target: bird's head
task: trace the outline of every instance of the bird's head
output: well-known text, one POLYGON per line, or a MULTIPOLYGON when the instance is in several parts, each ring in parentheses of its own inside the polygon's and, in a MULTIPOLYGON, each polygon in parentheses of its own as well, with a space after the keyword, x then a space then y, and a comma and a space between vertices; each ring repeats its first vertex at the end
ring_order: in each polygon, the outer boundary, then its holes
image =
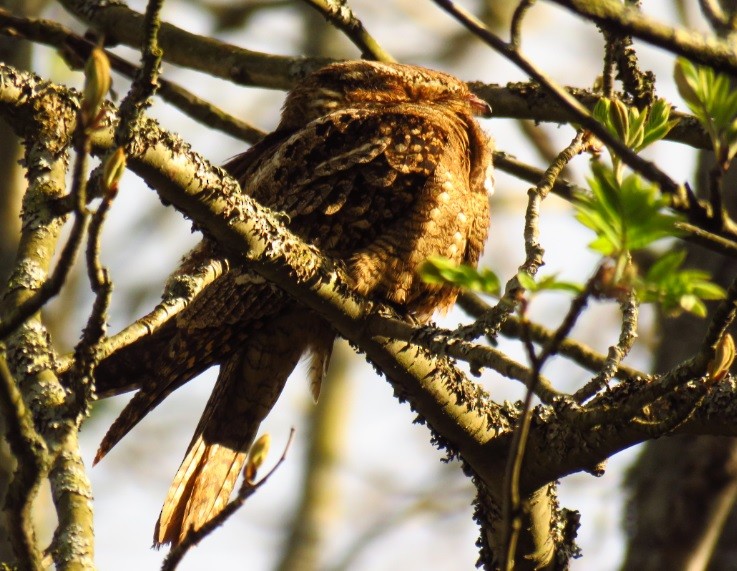
POLYGON ((305 78, 288 96, 284 105, 280 128, 297 128, 329 113, 343 109, 356 108, 374 108, 389 107, 405 103, 413 103, 427 105, 441 105, 461 115, 490 116, 490 106, 471 92, 465 83, 449 74, 410 65, 357 60, 332 64, 317 71, 305 78))

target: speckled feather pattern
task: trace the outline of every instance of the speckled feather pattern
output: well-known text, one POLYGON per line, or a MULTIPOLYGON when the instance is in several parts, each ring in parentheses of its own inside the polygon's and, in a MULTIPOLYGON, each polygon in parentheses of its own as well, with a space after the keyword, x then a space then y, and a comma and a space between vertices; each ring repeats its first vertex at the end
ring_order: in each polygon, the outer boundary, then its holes
MULTIPOLYGON (((436 310, 451 307, 457 295, 455 289, 423 283, 416 271, 430 255, 442 255, 458 263, 477 264, 485 242, 489 223, 488 196, 492 189, 491 143, 472 116, 482 103, 472 96, 464 83, 448 75, 412 66, 358 61, 331 65, 310 76, 287 96, 279 128, 226 166, 247 194, 271 209, 285 212, 290 230, 345 266, 353 288, 360 294, 387 302, 424 321, 436 310)), ((156 544, 181 542, 190 528, 199 528, 225 506, 260 424, 272 408, 302 353, 312 353, 311 380, 314 395, 318 394, 335 335, 328 324, 247 269, 233 268, 206 288, 186 309, 151 336, 115 353, 98 367, 98 389, 103 396, 131 389, 139 389, 101 444, 99 459, 168 394, 210 366, 221 365, 218 380, 164 504, 154 538, 156 544)), ((183 263, 178 273, 185 274, 216 255, 216 247, 205 240, 183 263)))

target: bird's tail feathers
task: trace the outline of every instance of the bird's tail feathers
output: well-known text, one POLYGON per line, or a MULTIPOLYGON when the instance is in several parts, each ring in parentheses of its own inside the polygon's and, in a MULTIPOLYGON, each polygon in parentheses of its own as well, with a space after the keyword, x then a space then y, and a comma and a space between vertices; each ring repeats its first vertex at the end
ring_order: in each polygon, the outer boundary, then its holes
POLYGON ((200 434, 193 443, 182 463, 170 487, 155 529, 153 544, 157 547, 169 543, 176 545, 182 542, 188 533, 198 530, 221 511, 226 505, 239 476, 247 456, 246 452, 215 443, 207 443, 200 434))

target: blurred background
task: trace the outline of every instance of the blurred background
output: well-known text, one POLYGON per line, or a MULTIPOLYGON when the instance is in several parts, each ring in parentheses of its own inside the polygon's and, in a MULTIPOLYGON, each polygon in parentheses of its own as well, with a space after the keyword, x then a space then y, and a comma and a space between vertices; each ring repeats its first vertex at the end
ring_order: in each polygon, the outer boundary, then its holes
MULTIPOLYGON (((397 403, 388 384, 343 342, 339 343, 319 405, 313 405, 301 365, 293 375, 280 401, 261 429, 273 437, 269 466, 277 460, 293 426, 297 433, 283 465, 234 517, 186 556, 179 569, 246 568, 257 570, 474 569, 478 530, 472 519, 473 489, 457 463, 443 463, 425 428, 414 424, 408 405, 397 403)), ((166 553, 150 549, 154 524, 171 480, 183 456, 217 373, 212 369, 167 399, 90 472, 94 491, 98 566, 105 570, 156 569, 166 553)), ((110 331, 114 333, 155 306, 165 280, 181 258, 200 238, 176 211, 164 207, 140 179, 127 173, 105 227, 102 254, 115 282, 110 331)), ((191 32, 262 52, 351 59, 361 54, 313 9, 297 0, 167 0, 162 19, 191 32)), ((383 47, 398 60, 446 71, 470 81, 502 84, 528 80, 520 71, 467 32, 431 2, 414 0, 352 0, 349 5, 383 47)), ((603 477, 580 474, 566 478, 560 485, 561 504, 583 514, 579 540, 584 556, 573 569, 617 569, 624 556, 622 479, 639 450, 630 449, 612 458, 603 477)), ((603 41, 593 26, 554 6, 539 2, 524 20, 522 49, 529 58, 561 84, 591 89, 602 69, 603 41)), ((497 171, 492 207, 492 228, 482 263, 507 281, 523 260, 523 215, 529 184, 497 171)), ((546 263, 543 274, 558 273, 561 280, 586 281, 598 258, 585 247, 593 236, 575 221, 569 204, 552 195, 543 205, 541 227, 546 263)), ((164 64, 163 77, 268 132, 276 125, 284 92, 236 86, 197 72, 164 64)), ((481 122, 501 150, 542 169, 573 138, 573 128, 495 117, 481 122)), ((218 164, 244 150, 244 143, 196 122, 158 99, 149 112, 167 129, 178 133, 211 162, 218 164)), ((78 271, 45 314, 58 348, 66 352, 76 343, 92 303, 84 273, 78 271)), ((18 198, 24 187, 11 137, 0 124, 0 171, 19 173, 0 181, 2 203, 0 269, 6 273, 18 231, 18 198)), ((70 71, 53 49, 0 37, 0 59, 70 86, 81 87, 83 74, 70 71)), ((615 303, 593 303, 572 334, 603 353, 618 338, 619 312, 615 303)), ((80 436, 88 466, 105 431, 129 398, 125 396, 98 403, 80 436)), ((676 180, 692 179, 697 154, 690 148, 664 141, 647 155, 676 180)), ((636 41, 641 68, 656 73, 659 96, 679 105, 672 79, 673 56, 636 41)), ((692 1, 650 0, 642 9, 667 23, 706 29, 692 1)), ((56 20, 83 34, 85 29, 53 1, 1 0, 12 11, 56 20)), ((515 1, 481 0, 462 3, 505 37, 515 1)), ((657 339, 654 316, 644 307, 637 345, 627 362, 643 370, 651 370, 650 356, 657 339)), ((561 293, 536 297, 530 309, 533 320, 554 328, 567 309, 569 298, 561 293)), ((561 391, 580 387, 590 375, 556 358, 543 371, 561 391)), ((496 401, 522 398, 522 386, 486 370, 478 380, 496 401)), ((54 527, 47 498, 38 500, 39 527, 48 539, 54 527)), ((584 185, 589 159, 579 156, 566 171, 567 178, 584 185)), ((501 339, 500 347, 522 363, 526 357, 518 342, 501 339)), ((470 319, 456 309, 437 321, 448 328, 470 319)), ((114 75, 114 91, 124 95, 129 80, 114 75)), ((135 51, 116 46, 113 51, 131 61, 138 61, 135 51)), ((129 1, 132 9, 144 11, 145 1, 129 1)))

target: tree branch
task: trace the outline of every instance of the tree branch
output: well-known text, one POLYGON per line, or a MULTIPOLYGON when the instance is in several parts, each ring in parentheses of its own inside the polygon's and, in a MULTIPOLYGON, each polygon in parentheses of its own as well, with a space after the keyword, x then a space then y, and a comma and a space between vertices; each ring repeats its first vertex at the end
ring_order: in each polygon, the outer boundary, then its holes
MULTIPOLYGON (((324 58, 290 57, 267 54, 236 47, 211 38, 190 33, 167 23, 162 23, 159 38, 159 43, 165 54, 166 61, 244 85, 251 85, 277 89, 288 89, 310 72, 326 65, 333 60, 324 58)), ((98 31, 109 45, 121 43, 139 50, 144 40, 144 27, 142 15, 121 4, 90 2, 83 0, 60 0, 61 4, 71 13, 98 31)))
POLYGON ((568 9, 573 12, 590 20, 607 29, 636 37, 696 62, 733 75, 737 74, 737 52, 731 42, 680 28, 673 28, 645 15, 639 10, 616 0, 549 0, 568 9))
POLYGON ((7 365, 4 351, 0 351, 0 413, 4 419, 6 431, 5 436, 17 461, 17 465, 7 492, 4 509, 7 515, 7 528, 16 558, 16 564, 21 571, 41 569, 41 559, 31 517, 32 501, 36 494, 42 474, 48 470, 48 460, 45 442, 35 430, 32 417, 26 406, 7 365))
POLYGON ((363 58, 386 62, 392 62, 396 61, 389 53, 384 50, 378 42, 365 28, 363 24, 355 15, 345 0, 302 0, 307 4, 312 7, 325 17, 327 21, 345 34, 361 52, 363 58))
MULTIPOLYGON (((54 253, 65 218, 54 211, 55 201, 64 194, 68 147, 75 123, 79 101, 68 96, 68 90, 43 83, 0 63, 0 106, 18 134, 26 139, 25 163, 30 183, 23 200, 22 232, 14 269, 7 290, 0 303, 0 313, 5 314, 33 296, 47 279, 54 253), (36 86, 32 97, 22 96, 31 82, 36 86)), ((53 465, 55 469, 48 474, 56 494, 57 506, 77 505, 73 496, 90 497, 89 483, 76 474, 75 463, 66 463, 65 458, 73 459, 76 454, 76 433, 80 419, 70 411, 67 392, 54 372, 56 356, 50 345, 49 335, 38 314, 25 321, 8 339, 7 360, 25 402, 33 417, 35 428, 49 449, 35 478, 26 483, 29 503, 33 500, 37 486, 53 465), (70 454, 57 463, 56 458, 59 453, 70 454)), ((91 517, 81 517, 79 509, 57 513, 60 522, 51 550, 57 570, 92 570, 94 537, 91 526, 91 517)))

